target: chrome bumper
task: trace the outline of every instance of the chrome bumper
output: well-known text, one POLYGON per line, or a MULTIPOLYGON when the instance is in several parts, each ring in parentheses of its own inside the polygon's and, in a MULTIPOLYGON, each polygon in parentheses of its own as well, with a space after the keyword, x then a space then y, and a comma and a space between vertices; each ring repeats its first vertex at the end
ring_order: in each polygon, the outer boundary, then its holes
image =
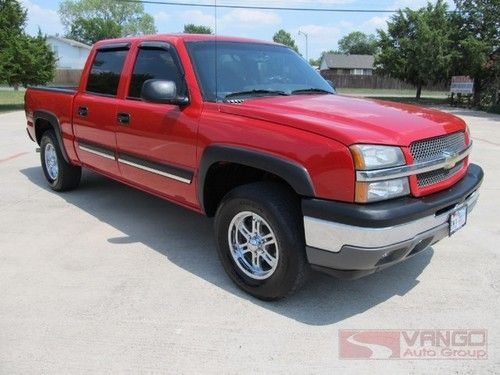
POLYGON ((367 205, 312 199, 302 199, 307 259, 312 267, 340 278, 359 278, 409 258, 449 235, 449 215, 459 208, 467 207, 467 213, 471 212, 477 202, 484 173, 478 165, 470 164, 465 176, 452 187, 428 196, 419 198, 406 197, 367 205))
MULTIPOLYGON (((449 214, 458 207, 451 207, 446 212, 442 212, 438 215, 432 215, 413 221, 404 224, 379 228, 360 227, 333 222, 306 216, 304 218, 304 223, 306 246, 336 253, 341 251, 343 247, 352 247, 365 248, 365 250, 376 250, 402 242, 412 241, 424 233, 431 231, 439 231, 443 226, 448 227, 449 214)), ((464 202, 456 206, 468 206, 467 212, 470 213, 477 202, 480 193, 476 191, 464 202)))

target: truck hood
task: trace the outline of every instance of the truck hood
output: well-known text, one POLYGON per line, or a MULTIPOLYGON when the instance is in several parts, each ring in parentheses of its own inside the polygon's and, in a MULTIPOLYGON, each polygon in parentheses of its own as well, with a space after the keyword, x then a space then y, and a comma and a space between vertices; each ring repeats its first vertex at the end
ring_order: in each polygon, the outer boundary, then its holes
POLYGON ((348 145, 356 143, 368 143, 403 146, 407 146, 413 141, 437 136, 458 131, 464 131, 466 126, 462 120, 452 115, 435 110, 409 105, 385 101, 360 98, 338 95, 295 95, 291 96, 268 97, 247 99, 239 103, 222 103, 219 108, 222 112, 271 122, 300 129, 325 136, 348 145))

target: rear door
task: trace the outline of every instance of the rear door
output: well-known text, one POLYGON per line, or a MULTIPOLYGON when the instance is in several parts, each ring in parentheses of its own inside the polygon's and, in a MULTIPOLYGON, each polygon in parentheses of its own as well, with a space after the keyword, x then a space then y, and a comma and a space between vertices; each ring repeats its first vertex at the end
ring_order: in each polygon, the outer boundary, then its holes
POLYGON ((141 98, 142 84, 149 79, 161 79, 175 82, 179 92, 187 93, 187 87, 180 59, 174 46, 166 42, 152 41, 145 41, 134 47, 131 52, 135 57, 130 67, 130 72, 126 72, 128 80, 123 99, 118 103, 116 114, 120 120, 117 135, 117 147, 118 159, 123 178, 148 190, 192 207, 197 205, 196 193, 193 178, 196 165, 196 148, 197 130, 200 107, 190 104, 183 106, 168 104, 146 103, 141 98))
POLYGON ((121 43, 102 46, 96 50, 85 85, 84 90, 80 90, 75 99, 73 110, 73 123, 76 140, 76 151, 81 162, 102 172, 114 176, 119 176, 120 172, 115 155, 116 151, 116 137, 117 121, 116 114, 117 98, 122 72, 129 48, 128 44, 121 43))

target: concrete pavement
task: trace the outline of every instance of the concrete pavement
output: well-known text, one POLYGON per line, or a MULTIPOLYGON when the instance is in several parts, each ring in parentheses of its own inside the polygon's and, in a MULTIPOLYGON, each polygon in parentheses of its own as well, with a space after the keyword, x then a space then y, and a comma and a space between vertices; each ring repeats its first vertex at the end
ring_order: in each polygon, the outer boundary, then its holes
POLYGON ((499 292, 500 196, 500 116, 456 109, 455 113, 468 121, 475 142, 472 160, 484 168, 486 175, 479 203, 464 230, 404 263, 358 281, 341 281, 319 274, 314 275, 306 286, 291 298, 274 303, 261 302, 244 294, 227 278, 217 258, 211 220, 93 173, 86 172, 79 190, 60 194, 51 191, 44 180, 35 146, 26 136, 23 112, 0 114, 0 374, 30 373, 232 373, 331 373, 335 371, 350 373, 498 373, 500 369, 500 297, 499 292), (396 329, 483 328, 488 330, 488 360, 339 360, 338 355, 338 329, 396 329))

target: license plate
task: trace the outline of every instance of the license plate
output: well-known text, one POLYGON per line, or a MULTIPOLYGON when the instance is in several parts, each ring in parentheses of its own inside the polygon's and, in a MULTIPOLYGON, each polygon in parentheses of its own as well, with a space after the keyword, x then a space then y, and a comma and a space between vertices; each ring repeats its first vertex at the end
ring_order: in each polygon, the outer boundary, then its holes
POLYGON ((466 224, 467 218, 467 206, 465 206, 458 209, 452 213, 450 214, 449 223, 449 234, 450 236, 456 232, 460 229, 466 224))

